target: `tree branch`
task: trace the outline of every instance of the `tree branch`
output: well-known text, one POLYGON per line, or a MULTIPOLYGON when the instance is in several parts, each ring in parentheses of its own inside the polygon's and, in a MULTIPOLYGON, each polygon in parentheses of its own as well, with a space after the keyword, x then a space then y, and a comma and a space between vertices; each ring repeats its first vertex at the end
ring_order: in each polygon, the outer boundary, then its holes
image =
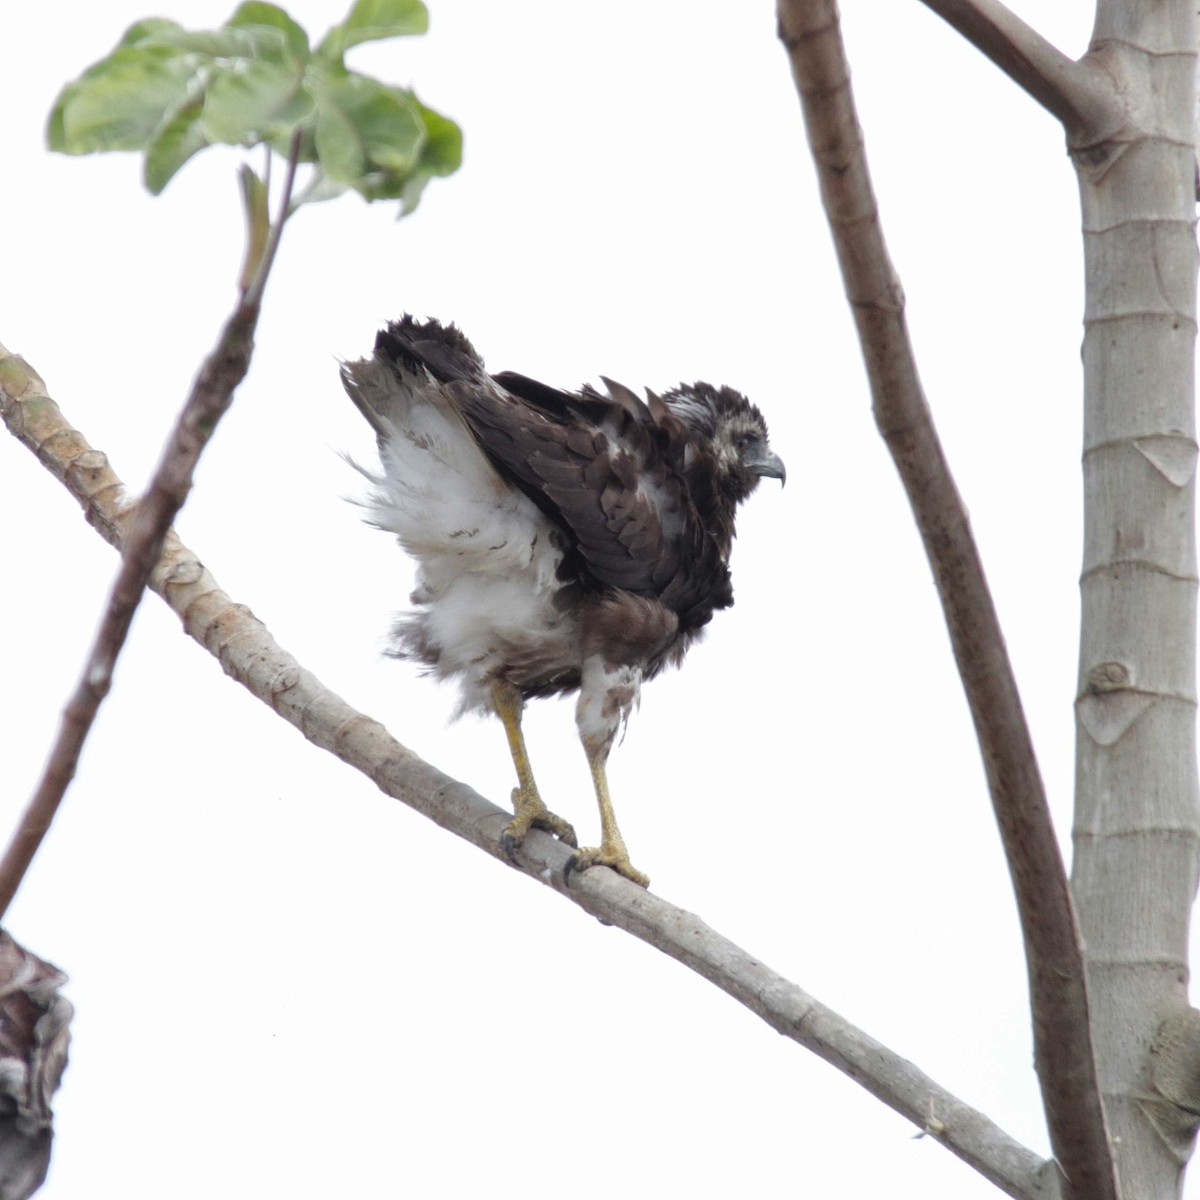
POLYGON ((1076 1200, 1116 1200, 1115 1176, 1095 1066, 1083 956, 1068 884, 1031 741, 998 620, 966 514, 935 431, 919 379, 903 315, 903 295, 886 251, 853 100, 835 0, 779 0, 779 31, 790 58, 825 205, 867 367, 877 422, 905 487, 932 566, 959 671, 975 725, 1020 914, 1030 983, 1036 1061, 1055 1159, 1064 1175, 1063 1194, 1076 1200))
MULTIPOLYGON (((898 1055, 881 1045, 687 912, 605 870, 593 870, 564 885, 563 870, 571 850, 535 830, 518 851, 521 870, 586 911, 660 949, 728 993, 777 1030, 825 1059, 975 1168, 1008 1195, 1023 1200, 1041 1200, 1042 1160, 898 1055)), ((198 559, 170 532, 148 583, 182 619, 186 632, 218 658, 225 671, 319 746, 368 776, 381 790, 507 864, 501 835, 511 816, 459 782, 445 775, 393 739, 381 724, 354 710, 276 644, 260 621, 222 592, 198 559)), ((89 522, 118 549, 130 538, 131 515, 121 483, 104 457, 68 424, 34 372, 0 346, 0 412, 7 426, 77 498, 89 522)))
POLYGON ((998 0, 922 0, 928 7, 939 15, 1065 125, 1070 145, 1095 144, 1119 130, 1123 116, 1113 95, 1111 82, 1085 61, 1071 60, 998 0))

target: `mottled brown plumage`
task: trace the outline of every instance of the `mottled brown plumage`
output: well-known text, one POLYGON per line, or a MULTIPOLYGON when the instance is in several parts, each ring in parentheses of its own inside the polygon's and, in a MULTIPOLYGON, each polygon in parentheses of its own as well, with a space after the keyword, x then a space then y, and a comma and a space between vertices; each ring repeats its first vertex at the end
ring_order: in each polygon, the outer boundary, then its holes
POLYGON ((378 333, 373 357, 343 367, 346 390, 376 431, 383 467, 372 506, 374 523, 395 532, 420 565, 413 611, 397 625, 397 651, 460 683, 464 708, 491 708, 504 719, 520 780, 508 842, 514 847, 531 827, 545 828, 574 843, 571 827, 546 809, 537 793, 519 729, 521 704, 527 698, 579 690, 577 721, 601 802, 602 847, 577 854, 577 868, 603 863, 645 883, 630 863, 611 810, 603 768, 614 739, 636 702, 642 680, 679 661, 716 609, 730 606, 733 596, 728 564, 736 509, 764 475, 784 479, 783 465, 770 449, 762 413, 737 392, 700 383, 643 398, 613 381, 570 394, 515 373, 488 374, 473 347, 457 328, 405 317, 378 333))

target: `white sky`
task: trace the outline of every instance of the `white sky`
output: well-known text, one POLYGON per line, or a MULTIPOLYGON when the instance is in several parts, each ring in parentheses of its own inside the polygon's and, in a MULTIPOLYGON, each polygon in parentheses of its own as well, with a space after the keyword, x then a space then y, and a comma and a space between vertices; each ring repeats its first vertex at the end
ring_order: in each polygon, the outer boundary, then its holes
MULTIPOLYGON (((466 165, 404 223, 351 197, 302 212, 289 229, 268 295, 253 371, 208 453, 179 531, 224 586, 326 683, 432 762, 502 803, 513 781, 498 723, 446 724, 455 696, 381 656, 384 632, 409 591, 407 560, 340 498, 360 486, 337 452, 370 457, 371 435, 341 392, 335 358, 365 353, 379 324, 408 310, 458 321, 490 362, 569 387, 603 373, 637 387, 703 378, 740 387, 763 407, 790 474, 786 492, 765 485, 743 511, 734 563, 738 600, 678 673, 651 684, 610 773, 630 851, 659 892, 705 919, 1043 1152, 1019 934, 979 762, 922 550, 878 435, 771 6, 613 0, 604 5, 434 0, 430 37, 361 50, 356 66, 416 89, 466 129, 466 165)), ((68 970, 77 1016, 47 1197, 228 1197, 609 1195, 994 1197, 991 1186, 848 1081, 688 972, 422 820, 320 751, 229 682, 156 598, 148 598, 64 811, 6 923, 19 941, 68 970)), ((1064 841, 1069 831, 1079 554, 1080 254, 1074 181, 1057 125, 915 1, 845 0, 845 26, 877 189, 929 395, 982 545, 1064 841)), ((231 152, 208 152, 152 201, 133 156, 65 160, 42 150, 43 124, 59 85, 106 51, 147 0, 6 7, 0 341, 29 358, 71 419, 133 488, 143 483, 192 376, 231 306, 242 243, 231 152)), ((32 788, 116 564, 64 491, 8 436, 0 437, 0 559, 6 566, 0 636, 4 829, 32 788)), ((536 706, 528 730, 543 793, 591 841, 599 825, 568 701, 536 706)), ((1071 55, 1087 45, 1088 4, 1070 0, 1032 17, 1071 55)), ((220 23, 233 1, 167 0, 156 11, 197 28, 220 23)), ((299 0, 290 9, 315 38, 342 13, 335 5, 299 0)))

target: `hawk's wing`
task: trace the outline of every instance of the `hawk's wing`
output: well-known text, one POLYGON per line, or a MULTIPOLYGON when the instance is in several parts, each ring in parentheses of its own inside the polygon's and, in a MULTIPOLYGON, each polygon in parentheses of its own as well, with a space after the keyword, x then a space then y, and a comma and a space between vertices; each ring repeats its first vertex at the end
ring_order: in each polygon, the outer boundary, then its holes
POLYGON ((589 573, 599 584, 653 596, 684 618, 697 606, 719 607, 730 602, 728 572, 715 539, 707 534, 685 480, 684 457, 688 447, 685 428, 655 396, 648 404, 624 387, 606 380, 608 396, 588 389, 575 396, 510 372, 487 380, 449 386, 454 402, 492 461, 573 536, 589 573))

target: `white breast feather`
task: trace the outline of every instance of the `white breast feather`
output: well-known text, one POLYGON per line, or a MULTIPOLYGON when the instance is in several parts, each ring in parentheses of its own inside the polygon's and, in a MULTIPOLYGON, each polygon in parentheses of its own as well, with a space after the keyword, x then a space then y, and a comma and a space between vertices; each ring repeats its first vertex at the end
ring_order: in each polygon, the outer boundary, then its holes
POLYGON ((394 533, 418 565, 418 586, 412 598, 417 608, 397 625, 399 651, 429 664, 440 677, 457 676, 462 692, 460 711, 488 708, 490 676, 503 664, 571 662, 571 626, 553 604, 562 552, 553 544, 551 523, 528 497, 502 480, 454 411, 404 390, 406 404, 388 409, 390 432, 380 450, 382 473, 362 472, 376 487, 367 502, 371 523, 394 533))

